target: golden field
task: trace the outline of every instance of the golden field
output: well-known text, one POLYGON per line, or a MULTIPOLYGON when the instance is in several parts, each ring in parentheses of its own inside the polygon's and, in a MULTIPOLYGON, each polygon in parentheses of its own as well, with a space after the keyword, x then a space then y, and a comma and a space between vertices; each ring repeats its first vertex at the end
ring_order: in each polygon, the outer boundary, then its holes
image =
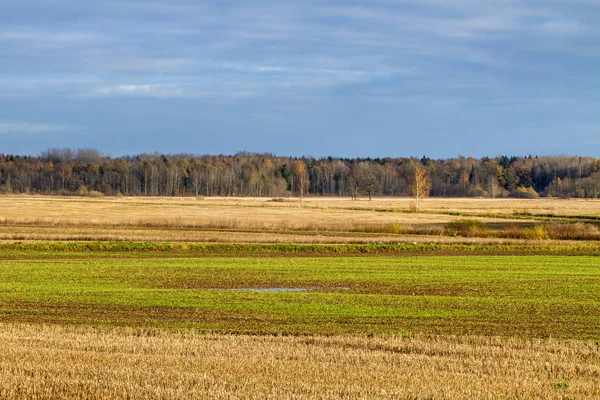
POLYGON ((600 397, 600 353, 596 344, 570 341, 430 336, 382 337, 301 337, 202 335, 189 331, 174 333, 159 330, 125 329, 101 331, 90 328, 57 327, 24 325, 0 325, 0 398, 43 398, 64 399, 87 398, 135 398, 158 399, 190 398, 207 399, 341 399, 367 398, 444 399, 591 399, 600 397))
MULTIPOLYGON (((78 197, 4 196, 0 198, 0 240, 49 240, 53 241, 72 240, 166 241, 199 242, 343 243, 366 243, 377 242, 390 243, 411 241, 426 242, 454 242, 458 239, 441 235, 444 225, 467 218, 486 224, 503 226, 539 223, 540 216, 591 218, 600 217, 600 200, 523 199, 452 199, 430 198, 422 202, 422 212, 417 214, 409 212, 413 198, 376 198, 372 201, 343 198, 307 198, 302 208, 298 198, 275 199, 261 198, 138 198, 129 197, 93 199, 78 197)), ((491 243, 508 241, 489 238, 491 243)))

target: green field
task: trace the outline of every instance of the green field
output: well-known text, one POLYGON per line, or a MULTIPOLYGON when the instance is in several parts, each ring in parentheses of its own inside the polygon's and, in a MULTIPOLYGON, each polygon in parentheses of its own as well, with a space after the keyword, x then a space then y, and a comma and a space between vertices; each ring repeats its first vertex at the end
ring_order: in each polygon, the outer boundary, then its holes
POLYGON ((405 255, 358 257, 345 257, 272 255, 268 257, 229 257, 162 252, 158 258, 155 253, 86 251, 59 252, 14 248, 3 250, 0 262, 0 320, 6 322, 45 323, 71 325, 158 327, 172 329, 191 328, 206 332, 228 333, 313 335, 354 334, 398 334, 413 333, 571 339, 597 340, 600 336, 600 259, 592 256, 498 255, 405 255), (265 291, 265 289, 293 289, 297 291, 265 291))

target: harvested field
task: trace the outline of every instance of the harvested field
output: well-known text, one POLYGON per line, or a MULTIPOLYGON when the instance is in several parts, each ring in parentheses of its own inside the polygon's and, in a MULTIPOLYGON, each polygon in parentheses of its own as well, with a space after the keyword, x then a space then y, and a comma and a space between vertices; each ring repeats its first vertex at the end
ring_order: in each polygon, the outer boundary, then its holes
POLYGON ((365 398, 495 399, 500 398, 591 399, 600 397, 600 355, 596 344, 583 342, 440 336, 362 337, 296 337, 199 335, 190 331, 178 333, 144 329, 95 330, 88 328, 52 327, 37 325, 2 325, 0 329, 0 398, 143 398, 278 399, 283 398, 314 399, 365 398))

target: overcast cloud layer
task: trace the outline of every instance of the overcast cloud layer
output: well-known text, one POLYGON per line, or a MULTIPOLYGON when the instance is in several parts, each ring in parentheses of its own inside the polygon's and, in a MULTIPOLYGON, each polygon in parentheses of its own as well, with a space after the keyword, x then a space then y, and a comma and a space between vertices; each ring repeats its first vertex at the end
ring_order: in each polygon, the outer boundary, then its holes
POLYGON ((421 156, 442 157, 514 154, 561 154, 600 155, 600 2, 596 0, 375 0, 360 2, 335 0, 294 2, 269 0, 161 1, 0 0, 0 153, 36 154, 49 147, 93 147, 114 155, 159 151, 163 153, 229 154, 244 150, 284 155, 343 156, 421 156))

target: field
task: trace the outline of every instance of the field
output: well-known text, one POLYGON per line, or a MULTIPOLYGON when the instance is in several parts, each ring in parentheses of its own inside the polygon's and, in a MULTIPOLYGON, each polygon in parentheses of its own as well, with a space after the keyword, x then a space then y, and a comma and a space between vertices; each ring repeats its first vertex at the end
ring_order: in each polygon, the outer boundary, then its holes
POLYGON ((540 200, 427 199, 423 214, 408 213, 409 199, 376 199, 371 202, 342 199, 307 199, 304 208, 292 199, 98 199, 0 196, 0 350, 0 398, 418 398, 545 398, 600 398, 600 247, 595 239, 507 238, 492 234, 506 228, 532 230, 543 224, 593 226, 600 215, 600 201, 540 200), (467 218, 487 228, 481 235, 449 234, 447 225, 467 218))
POLYGON ((600 236, 596 224, 600 223, 600 200, 523 199, 427 199, 422 206, 423 210, 418 214, 410 212, 411 198, 376 198, 372 201, 331 198, 307 198, 301 208, 298 199, 232 198, 66 198, 31 196, 4 197, 0 197, 0 241, 157 241, 182 242, 281 243, 400 243, 404 242, 449 243, 463 242, 486 243, 530 242, 534 239, 580 239, 596 241, 600 236), (570 226, 579 222, 579 229, 571 234, 546 237, 531 234, 526 228, 549 223, 570 226), (447 227, 449 223, 466 221, 476 221, 486 229, 448 236, 447 227))
POLYGON ((453 335, 478 335, 532 338, 593 339, 600 337, 600 262, 597 257, 539 256, 463 256, 367 257, 216 257, 138 256, 115 254, 107 257, 93 253, 65 254, 50 259, 42 253, 30 253, 26 259, 3 260, 0 272, 1 320, 8 322, 106 326, 137 326, 173 328, 193 328, 199 331, 242 334, 328 335, 434 333, 453 335))
POLYGON ((168 333, 164 331, 133 329, 97 330, 89 328, 57 327, 22 325, 0 325, 0 347, 4 350, 0 362, 0 398, 143 398, 150 399, 185 398, 229 399, 233 398, 272 399, 405 398, 412 399, 474 398, 479 399, 575 399, 598 398, 598 349, 594 343, 551 340, 524 340, 478 337, 405 336, 399 337, 306 337, 201 335, 191 332, 168 333))

